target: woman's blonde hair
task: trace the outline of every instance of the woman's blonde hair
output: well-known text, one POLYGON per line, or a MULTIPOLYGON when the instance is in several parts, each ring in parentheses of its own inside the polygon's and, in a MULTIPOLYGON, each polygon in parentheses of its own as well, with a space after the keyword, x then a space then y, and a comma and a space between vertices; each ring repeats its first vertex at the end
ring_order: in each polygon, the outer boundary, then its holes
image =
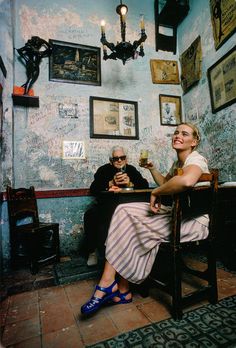
POLYGON ((196 148, 199 144, 201 140, 199 129, 194 124, 187 122, 183 122, 179 125, 185 125, 189 127, 193 130, 193 136, 197 141, 197 145, 193 148, 196 148))

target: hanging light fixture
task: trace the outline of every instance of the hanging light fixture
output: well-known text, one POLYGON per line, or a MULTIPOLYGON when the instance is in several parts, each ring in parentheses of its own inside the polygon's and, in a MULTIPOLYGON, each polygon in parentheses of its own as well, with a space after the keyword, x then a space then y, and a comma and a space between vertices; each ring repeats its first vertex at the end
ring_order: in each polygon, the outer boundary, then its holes
POLYGON ((118 59, 122 60, 124 66, 127 60, 131 59, 135 59, 139 56, 144 56, 143 42, 146 40, 147 36, 145 32, 144 19, 142 14, 140 18, 141 37, 132 44, 126 41, 126 15, 128 11, 128 7, 124 4, 122 4, 122 0, 120 0, 120 5, 117 6, 116 11, 120 17, 121 36, 122 42, 117 42, 117 46, 111 43, 106 40, 105 31, 105 23, 104 19, 101 23, 101 40, 100 40, 103 45, 103 60, 111 59, 115 59, 114 60, 118 59), (107 54, 107 48, 109 48, 111 52, 110 54, 107 54), (137 50, 140 45, 139 51, 137 50))

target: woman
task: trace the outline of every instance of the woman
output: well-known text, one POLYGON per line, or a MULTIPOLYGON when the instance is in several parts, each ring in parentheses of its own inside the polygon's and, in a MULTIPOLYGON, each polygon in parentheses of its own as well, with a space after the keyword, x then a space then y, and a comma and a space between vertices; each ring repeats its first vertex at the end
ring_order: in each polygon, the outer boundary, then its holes
MULTIPOLYGON (((195 150, 200 140, 199 131, 195 126, 189 123, 181 123, 176 129, 172 138, 172 146, 175 150, 177 154, 177 160, 172 166, 168 174, 164 176, 158 171, 154 167, 152 163, 148 163, 146 166, 150 171, 155 181, 159 186, 152 191, 150 200, 150 204, 142 202, 122 204, 117 207, 112 218, 106 242, 106 260, 104 270, 100 280, 91 299, 81 307, 82 314, 88 314, 96 312, 103 304, 110 302, 117 304, 122 304, 132 302, 132 295, 129 289, 129 282, 137 283, 141 283, 150 273, 160 245, 163 241, 168 240, 171 230, 171 207, 161 206, 160 199, 160 195, 169 195, 184 191, 194 186, 197 182, 202 173, 209 173, 206 159, 195 150), (179 167, 183 168, 183 175, 179 176, 174 176, 174 170, 179 167), (119 274, 119 285, 116 280, 116 274, 119 274)), ((185 241, 205 239, 208 234, 208 220, 207 216, 201 216, 194 219, 184 221, 181 226, 181 241, 185 241)))

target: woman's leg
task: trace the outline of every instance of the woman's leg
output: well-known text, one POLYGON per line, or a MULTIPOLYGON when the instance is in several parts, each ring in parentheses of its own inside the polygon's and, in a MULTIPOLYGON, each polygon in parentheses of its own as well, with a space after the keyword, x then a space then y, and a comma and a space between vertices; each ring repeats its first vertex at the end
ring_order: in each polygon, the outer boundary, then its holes
MULTIPOLYGON (((101 287, 107 288, 108 287, 115 281, 116 271, 111 264, 107 261, 106 260, 102 276, 98 284, 101 287)), ((96 290, 94 294, 95 297, 101 298, 103 297, 105 293, 103 291, 97 290, 96 290)), ((113 286, 112 292, 114 292, 118 290, 118 286, 117 284, 113 286)))
POLYGON ((112 265, 107 262, 105 262, 105 264, 103 274, 100 280, 98 285, 96 285, 94 294, 92 296, 81 308, 81 313, 84 314, 90 314, 94 313, 100 309, 100 307, 119 294, 118 289, 118 285, 116 281, 115 280, 116 271, 112 266, 112 265))
MULTIPOLYGON (((122 277, 120 277, 119 283, 118 288, 119 286, 119 291, 121 294, 125 294, 124 297, 125 300, 130 300, 132 299, 132 295, 130 291, 129 290, 129 281, 122 277)), ((121 301, 121 297, 117 297, 117 296, 113 298, 112 301, 116 302, 120 302, 121 301)))
MULTIPOLYGON (((106 260, 103 273, 101 278, 98 284, 101 287, 107 288, 109 286, 115 281, 116 271, 111 264, 107 261, 106 260)), ((125 297, 126 300, 131 300, 132 296, 131 292, 129 292, 129 283, 125 278, 121 277, 120 277, 118 286, 117 284, 112 288, 112 292, 116 292, 119 288, 120 293, 123 294, 128 293, 125 297)), ((94 294, 94 296, 100 298, 104 297, 105 293, 103 291, 97 290, 96 290, 94 294)), ((113 298, 114 303, 115 302, 120 302, 121 298, 117 296, 113 298)))

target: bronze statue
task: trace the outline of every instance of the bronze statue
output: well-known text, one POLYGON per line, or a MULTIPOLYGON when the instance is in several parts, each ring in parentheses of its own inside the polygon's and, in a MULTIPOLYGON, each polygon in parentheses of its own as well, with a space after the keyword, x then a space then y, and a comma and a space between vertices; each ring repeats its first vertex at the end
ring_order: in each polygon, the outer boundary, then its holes
POLYGON ((51 55, 52 51, 52 46, 46 41, 37 36, 32 36, 27 42, 23 48, 17 49, 17 51, 21 57, 21 58, 25 59, 26 67, 27 81, 20 87, 24 87, 24 95, 27 94, 34 83, 37 79, 39 75, 39 66, 42 59, 43 58, 48 57, 51 55))

